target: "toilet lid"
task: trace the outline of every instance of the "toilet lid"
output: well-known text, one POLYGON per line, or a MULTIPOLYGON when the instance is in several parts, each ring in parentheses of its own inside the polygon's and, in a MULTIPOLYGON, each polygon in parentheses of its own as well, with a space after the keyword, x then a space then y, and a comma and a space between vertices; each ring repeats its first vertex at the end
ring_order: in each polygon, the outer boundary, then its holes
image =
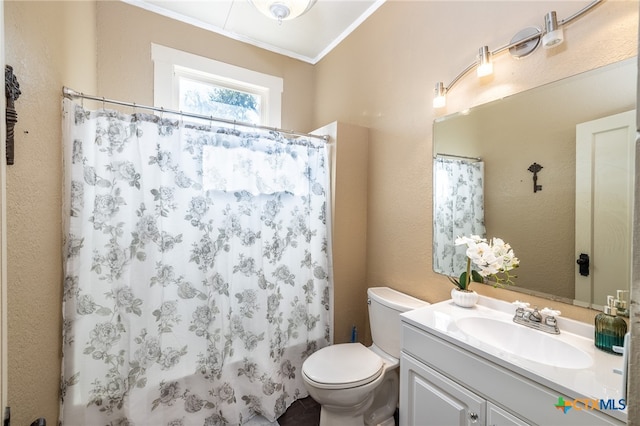
POLYGON ((323 348, 311 355, 303 364, 302 371, 307 378, 325 387, 356 387, 368 383, 378 377, 382 372, 384 363, 380 357, 360 343, 335 344, 334 345, 323 348))

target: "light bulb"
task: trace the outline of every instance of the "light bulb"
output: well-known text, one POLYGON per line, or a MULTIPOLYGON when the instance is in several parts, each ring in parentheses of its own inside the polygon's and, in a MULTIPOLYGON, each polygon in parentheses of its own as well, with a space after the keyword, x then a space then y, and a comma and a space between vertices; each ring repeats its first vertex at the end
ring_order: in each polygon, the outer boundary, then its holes
POLYGON ((483 47, 479 49, 479 61, 476 72, 478 77, 482 77, 490 75, 493 73, 493 65, 491 59, 491 54, 489 51, 487 46, 483 46, 483 47))
POLYGON ((317 0, 249 0, 258 10, 266 16, 279 22, 293 19, 305 13, 315 4, 317 0))
POLYGON ((542 43, 544 48, 552 48, 562 43, 564 39, 562 27, 558 25, 557 19, 555 10, 546 14, 545 17, 545 33, 542 38, 542 43))
POLYGON ((438 82, 435 87, 434 93, 433 106, 435 108, 441 108, 445 106, 446 104, 446 92, 444 88, 444 86, 442 82, 438 82))

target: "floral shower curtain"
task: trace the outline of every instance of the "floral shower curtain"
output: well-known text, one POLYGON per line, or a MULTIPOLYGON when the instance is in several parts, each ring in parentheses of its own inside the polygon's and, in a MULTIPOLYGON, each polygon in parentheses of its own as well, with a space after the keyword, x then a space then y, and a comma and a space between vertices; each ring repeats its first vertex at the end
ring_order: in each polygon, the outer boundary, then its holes
POLYGON ((478 235, 484 237, 485 232, 484 221, 484 198, 483 193, 484 171, 484 163, 480 161, 473 161, 440 157, 435 157, 434 162, 434 216, 433 239, 434 243, 433 258, 433 268, 435 272, 457 277, 466 269, 466 260, 465 247, 454 244, 456 238, 461 236, 478 235))
POLYGON ((65 184, 65 265, 62 393, 60 419, 63 425, 201 425, 242 424, 258 413, 273 422, 296 399, 307 395, 301 376, 301 364, 307 356, 331 342, 331 284, 328 161, 325 143, 308 139, 287 140, 280 133, 259 131, 247 133, 142 114, 127 115, 106 110, 89 111, 65 98, 64 102, 65 184))

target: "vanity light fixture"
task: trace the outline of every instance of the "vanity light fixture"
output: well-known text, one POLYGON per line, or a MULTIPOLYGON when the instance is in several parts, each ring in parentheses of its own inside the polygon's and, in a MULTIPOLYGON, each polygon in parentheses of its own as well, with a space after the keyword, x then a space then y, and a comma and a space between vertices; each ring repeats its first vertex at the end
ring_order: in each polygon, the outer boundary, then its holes
POLYGON ((436 108, 441 108, 445 106, 446 104, 446 95, 444 86, 443 82, 437 82, 435 88, 435 92, 433 102, 433 107, 436 108))
MULTIPOLYGON (((463 77, 473 69, 476 68, 477 76, 482 77, 490 75, 493 71, 492 57, 506 50, 510 52, 513 57, 517 58, 521 58, 530 54, 541 44, 546 48, 551 48, 557 46, 562 43, 564 39, 562 26, 585 14, 594 7, 603 2, 603 0, 595 0, 568 18, 561 21, 557 20, 556 12, 552 11, 546 14, 544 18, 544 31, 534 27, 526 28, 517 33, 513 38, 510 43, 497 49, 490 51, 486 45, 479 49, 479 57, 477 61, 471 64, 456 76, 449 85, 445 86, 443 82, 436 83, 433 105, 434 108, 443 108, 446 104, 446 96, 454 85, 463 77)), ((255 2, 260 0, 249 0, 255 2)))
POLYGON ((491 58, 491 53, 488 48, 488 46, 484 46, 479 49, 478 64, 476 71, 478 77, 484 77, 493 74, 493 64, 491 58))
POLYGON ((562 27, 558 25, 558 23, 555 11, 551 11, 545 15, 545 32, 542 38, 542 44, 544 48, 552 48, 562 43, 564 39, 562 27))
POLYGON ((317 0, 249 0, 258 10, 266 16, 277 21, 281 24, 283 20, 291 20, 300 16, 310 10, 317 0))

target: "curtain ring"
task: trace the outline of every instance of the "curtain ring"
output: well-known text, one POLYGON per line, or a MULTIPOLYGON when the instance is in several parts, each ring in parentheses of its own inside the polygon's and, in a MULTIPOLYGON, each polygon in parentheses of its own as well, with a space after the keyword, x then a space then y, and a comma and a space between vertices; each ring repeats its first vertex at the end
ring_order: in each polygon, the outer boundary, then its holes
POLYGON ((164 114, 164 109, 165 108, 161 107, 161 117, 160 115, 161 120, 163 120, 164 114))
POLYGON ((106 98, 102 97, 102 108, 104 112, 106 109, 105 103, 105 99, 106 98))
POLYGON ((212 131, 212 127, 213 117, 214 116, 210 115, 209 130, 210 131, 212 131))
POLYGON ((84 110, 84 93, 81 92, 80 94, 81 96, 81 106, 84 110))

